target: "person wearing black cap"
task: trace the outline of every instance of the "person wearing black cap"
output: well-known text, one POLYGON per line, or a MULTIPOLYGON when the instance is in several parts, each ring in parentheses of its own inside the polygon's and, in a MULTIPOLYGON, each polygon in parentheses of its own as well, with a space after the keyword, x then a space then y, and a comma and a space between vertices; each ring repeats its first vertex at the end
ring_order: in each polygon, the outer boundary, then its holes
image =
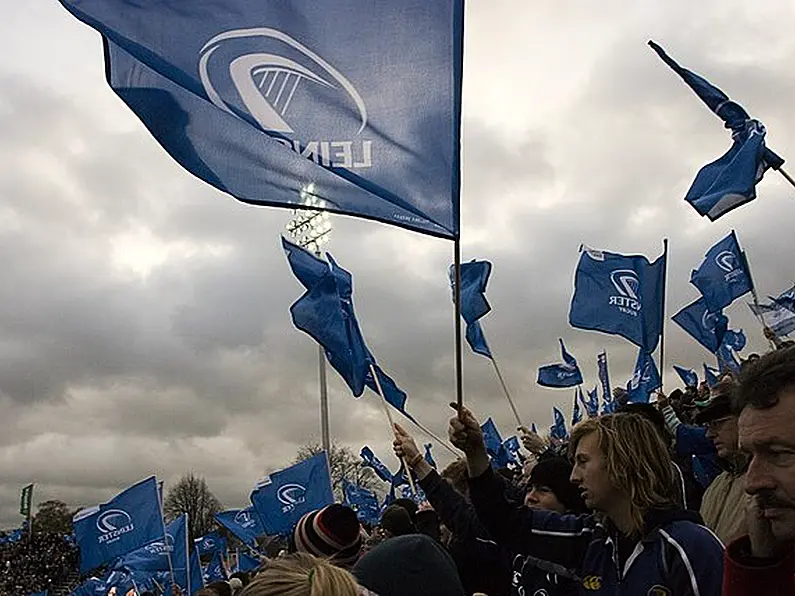
POLYGON ((581 514, 587 510, 576 486, 570 480, 572 466, 567 458, 556 456, 541 459, 533 468, 531 472, 525 498, 525 505, 532 508, 567 513, 581 514))
POLYGON ((343 568, 349 568, 358 560, 362 546, 362 530, 355 512, 349 507, 335 503, 318 510, 307 513, 298 522, 292 536, 291 552, 301 552, 328 559, 333 564, 343 568))

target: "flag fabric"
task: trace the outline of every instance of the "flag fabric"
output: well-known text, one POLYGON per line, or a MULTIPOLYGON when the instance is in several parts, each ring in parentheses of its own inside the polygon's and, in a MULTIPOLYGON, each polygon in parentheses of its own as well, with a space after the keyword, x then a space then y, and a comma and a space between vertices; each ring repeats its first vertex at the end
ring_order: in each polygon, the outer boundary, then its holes
POLYGON ((722 343, 727 331, 728 320, 722 312, 709 312, 703 297, 680 310, 672 319, 695 340, 712 353, 716 353, 722 343))
POLYGON ((554 423, 550 428, 550 437, 562 441, 567 440, 569 435, 566 428, 565 419, 562 412, 557 407, 553 407, 553 415, 554 423))
POLYGON ((205 583, 211 583, 217 581, 228 581, 228 575, 220 551, 216 551, 207 566, 203 574, 205 583))
POLYGON ((556 388, 565 388, 580 385, 583 381, 582 375, 575 358, 568 353, 562 339, 559 339, 563 363, 547 365, 540 367, 538 371, 537 383, 542 386, 556 388))
POLYGON ((716 356, 720 373, 733 372, 740 372, 741 365, 733 348, 724 342, 720 347, 716 354, 716 356))
POLYGON ((24 516, 26 519, 30 518, 31 506, 32 500, 32 496, 34 484, 29 484, 22 488, 20 499, 20 515, 24 516))
POLYGON ((378 365, 365 343, 353 307, 352 295, 353 291, 351 274, 336 263, 331 255, 327 255, 328 263, 316 257, 304 249, 282 238, 282 244, 292 271, 307 290, 289 309, 295 326, 315 339, 324 349, 329 363, 344 379, 355 397, 360 397, 366 386, 377 392, 377 386, 370 369, 371 363, 377 373, 386 401, 411 419, 405 408, 407 396, 378 365))
POLYGON ((618 335, 652 353, 656 347, 662 330, 666 255, 664 254, 651 264, 644 256, 630 256, 584 248, 577 267, 574 291, 568 320, 573 327, 618 335))
MULTIPOLYGON (((492 310, 485 296, 485 292, 492 267, 491 262, 474 260, 468 263, 461 264, 461 316, 467 324, 466 331, 466 339, 474 353, 493 358, 478 320, 492 310)), ((451 286, 454 291, 455 279, 455 270, 454 265, 449 268, 449 275, 451 286)))
POLYGON ((490 416, 481 426, 482 431, 487 452, 491 459, 492 466, 496 468, 506 467, 509 462, 509 456, 503 444, 503 440, 492 418, 490 416))
POLYGON ((218 550, 225 552, 227 551, 227 545, 226 538, 217 531, 215 531, 194 540, 194 544, 196 549, 200 555, 210 554, 218 550))
POLYGON ((783 292, 778 296, 774 298, 772 297, 770 298, 773 303, 777 305, 787 309, 792 312, 795 312, 795 285, 787 290, 783 292))
POLYGON ((524 458, 521 452, 521 446, 518 437, 514 435, 508 438, 503 441, 503 447, 508 457, 508 461, 520 466, 523 462, 524 458))
POLYGON ((644 351, 640 350, 633 375, 627 386, 628 398, 628 403, 648 403, 651 393, 655 390, 661 388, 661 379, 656 365, 651 355, 644 351))
POLYGON ((314 0, 296 0, 264 4, 254 0, 195 0, 177 10, 169 3, 120 0, 60 0, 67 10, 103 35, 108 83, 163 147, 184 168, 220 190, 248 203, 295 208, 303 204, 307 192, 321 198, 327 210, 373 219, 439 237, 454 238, 459 234, 459 168, 461 87, 463 38, 463 0, 442 0, 430 11, 423 0, 366 5, 350 0, 327 0, 320 12, 314 0))
MULTIPOLYGON (((598 416, 599 411, 598 390, 598 386, 595 386, 593 390, 587 392, 588 397, 588 401, 583 401, 583 406, 584 406, 588 416, 588 418, 593 418, 598 416)), ((582 394, 579 395, 582 397, 582 394)))
POLYGON ((690 281, 700 291, 707 309, 711 312, 717 312, 729 305, 739 297, 753 290, 752 280, 744 254, 733 230, 728 236, 709 249, 698 269, 694 270, 691 275, 690 281))
POLYGON ((425 461, 433 468, 436 469, 437 465, 433 458, 431 450, 432 450, 432 445, 433 444, 429 443, 424 445, 424 451, 425 449, 424 457, 425 461))
POLYGON ((261 563, 259 559, 255 557, 244 552, 238 554, 237 561, 236 572, 249 572, 257 569, 260 567, 261 563))
POLYGON ((584 398, 581 387, 578 387, 575 391, 574 404, 572 414, 572 418, 571 425, 572 427, 579 423, 582 419, 582 414, 579 403, 580 401, 584 402, 584 398))
POLYGON ((598 377, 601 384, 603 401, 606 401, 612 398, 612 392, 609 379, 608 358, 605 350, 597 355, 598 377))
POLYGON ((775 302, 771 304, 757 304, 749 303, 748 305, 751 310, 756 316, 761 318, 765 326, 769 328, 779 337, 785 337, 795 331, 795 311, 788 309, 775 302))
POLYGON ((705 380, 709 388, 713 388, 718 384, 720 376, 720 371, 715 369, 711 367, 706 364, 703 365, 705 380))
POLYGON ((361 450, 360 455, 365 465, 372 468, 378 477, 385 482, 392 482, 392 473, 375 455, 369 446, 364 446, 361 450))
POLYGON ((345 497, 345 501, 356 513, 359 520, 367 523, 378 524, 380 517, 380 507, 377 495, 372 491, 357 485, 345 479, 343 481, 343 493, 345 497))
POLYGON ((649 44, 665 63, 684 80, 699 97, 725 124, 732 132, 733 143, 731 148, 717 160, 703 167, 698 173, 685 198, 699 213, 713 221, 735 208, 756 198, 755 186, 762 178, 768 168, 779 169, 785 161, 765 145, 765 129, 761 122, 751 118, 744 108, 730 99, 727 95, 704 78, 681 66, 666 54, 660 46, 650 40, 649 44))
POLYGON ((243 509, 233 509, 224 511, 216 514, 215 519, 219 524, 228 530, 246 545, 255 549, 257 548, 257 538, 266 532, 265 528, 258 512, 253 505, 243 509))
MULTIPOLYGON (((205 586, 203 572, 198 552, 194 549, 190 556, 190 576, 191 596, 200 590, 205 586)), ((216 554, 221 551, 216 550, 216 554)))
POLYGON ((84 573, 146 544, 163 537, 163 524, 156 480, 154 475, 128 488, 106 503, 79 511, 73 518, 74 531, 81 555, 80 573, 84 573))
POLYGON ((677 365, 673 365, 674 370, 675 370, 687 387, 692 387, 697 388, 699 380, 696 372, 691 369, 685 368, 677 365))
POLYGON ((287 535, 303 515, 311 511, 321 508, 334 502, 327 452, 323 451, 311 457, 285 469, 275 472, 260 482, 250 496, 251 500, 259 515, 266 533, 270 535, 287 535))

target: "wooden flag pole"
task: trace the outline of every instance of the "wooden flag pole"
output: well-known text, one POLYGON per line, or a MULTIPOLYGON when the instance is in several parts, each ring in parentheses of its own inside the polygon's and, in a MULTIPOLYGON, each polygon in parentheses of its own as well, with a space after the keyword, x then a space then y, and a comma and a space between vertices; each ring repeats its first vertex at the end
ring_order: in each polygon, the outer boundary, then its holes
POLYGON ((784 167, 779 167, 777 171, 794 187, 795 187, 795 180, 782 168, 784 167))
POLYGON ((500 370, 495 356, 494 356, 492 351, 492 355, 490 359, 493 365, 496 374, 508 402, 511 408, 518 427, 524 427, 519 415, 516 407, 509 392, 506 384, 500 370))

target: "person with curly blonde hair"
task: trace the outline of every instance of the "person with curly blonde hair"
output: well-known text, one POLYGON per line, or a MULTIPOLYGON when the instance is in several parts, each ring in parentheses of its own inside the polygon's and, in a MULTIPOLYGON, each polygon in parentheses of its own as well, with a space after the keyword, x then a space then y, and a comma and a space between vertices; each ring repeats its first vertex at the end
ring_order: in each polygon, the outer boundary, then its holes
POLYGON ((579 593, 593 596, 613 594, 667 594, 671 596, 720 596, 722 583, 722 544, 702 523, 698 513, 684 510, 677 506, 670 457, 666 446, 651 422, 638 414, 621 413, 590 419, 577 425, 572 434, 568 452, 574 461, 570 479, 578 488, 591 514, 569 515, 523 507, 508 500, 490 465, 479 423, 468 409, 460 408, 450 423, 450 437, 453 444, 465 452, 470 475, 470 496, 478 516, 498 543, 512 552, 545 559, 573 573, 579 580, 579 593))
POLYGON ((360 596, 367 593, 360 588, 355 578, 348 571, 333 565, 327 560, 303 553, 297 553, 269 561, 267 565, 244 590, 240 591, 239 596, 360 596))

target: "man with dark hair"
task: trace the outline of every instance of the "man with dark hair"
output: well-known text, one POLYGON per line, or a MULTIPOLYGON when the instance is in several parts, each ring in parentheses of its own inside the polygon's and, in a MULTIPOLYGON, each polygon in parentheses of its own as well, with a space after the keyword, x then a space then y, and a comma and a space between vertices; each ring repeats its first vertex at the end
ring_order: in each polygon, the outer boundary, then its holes
POLYGON ((748 535, 740 538, 727 547, 725 561, 724 596, 740 596, 761 594, 777 596, 795 594, 795 584, 793 580, 795 535, 795 346, 770 352, 743 369, 735 396, 735 407, 740 413, 738 428, 740 447, 751 456, 746 476, 746 490, 753 497, 748 506, 748 535))

